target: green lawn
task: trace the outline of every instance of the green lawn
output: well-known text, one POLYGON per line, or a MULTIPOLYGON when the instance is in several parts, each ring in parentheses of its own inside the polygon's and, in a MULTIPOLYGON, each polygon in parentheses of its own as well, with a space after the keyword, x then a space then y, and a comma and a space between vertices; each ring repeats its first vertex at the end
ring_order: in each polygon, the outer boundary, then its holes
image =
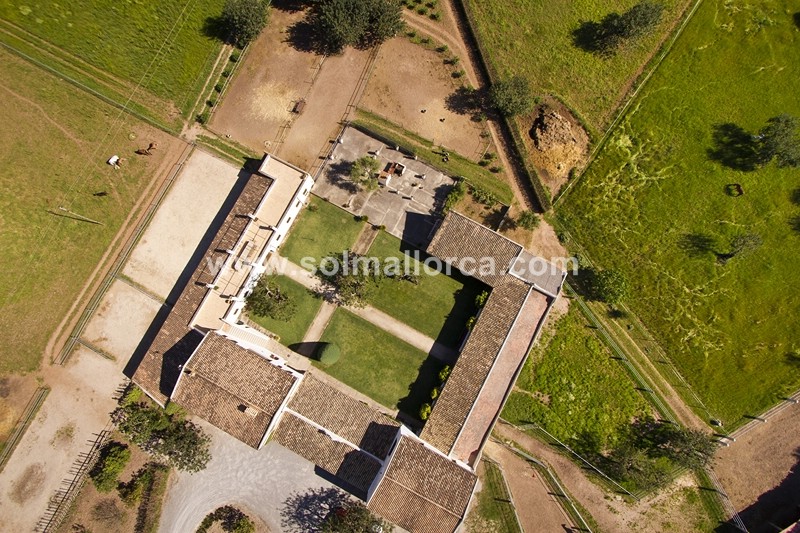
MULTIPOLYGON (((456 271, 452 277, 437 272, 427 275, 423 264, 407 254, 413 253, 413 249, 409 248, 397 238, 385 232, 381 232, 371 246, 368 256, 380 258, 382 264, 387 264, 386 259, 392 257, 403 263, 403 270, 420 273, 418 284, 386 278, 371 296, 368 303, 441 343, 457 349, 463 336, 466 332, 466 321, 478 311, 474 303, 477 295, 486 287, 475 279, 464 276, 456 271)), ((423 262, 428 254, 420 253, 420 258, 423 262)))
POLYGON ((310 202, 310 206, 303 211, 293 227, 288 238, 281 249, 280 254, 300 266, 303 258, 313 258, 317 267, 321 259, 349 248, 354 244, 365 223, 354 220, 353 215, 322 199, 312 196, 310 202))
MULTIPOLYGON (((0 2, 0 17, 67 52, 71 57, 62 59, 74 67, 87 71, 81 61, 130 83, 129 88, 120 92, 123 104, 135 85, 139 83, 157 97, 172 103, 184 115, 189 112, 221 46, 221 41, 207 34, 205 29, 209 19, 220 16, 224 0, 198 0, 189 3, 170 0, 155 2, 129 2, 73 0, 46 0, 36 3, 0 2)), ((5 34, 0 39, 40 59, 61 69, 48 54, 39 53, 41 46, 35 45, 31 50, 5 34)), ((16 35, 33 43, 35 39, 14 31, 16 35)))
POLYGON ((3 256, 0 276, 0 327, 6 333, 0 347, 0 372, 37 369, 49 337, 67 313, 136 202, 166 156, 167 136, 129 117, 120 123, 115 123, 118 112, 106 104, 7 52, 0 50, 0 87, 4 100, 4 114, 0 126, 0 169, 0 246, 3 256), (149 158, 129 157, 119 172, 104 163, 112 153, 131 154, 142 139, 160 140, 165 149, 149 158), (98 225, 60 216, 59 206, 103 223, 98 225), (105 191, 108 196, 96 197, 93 193, 105 191))
POLYGON ((466 0, 465 4, 472 16, 474 29, 486 54, 485 58, 497 76, 523 75, 530 81, 536 94, 556 94, 581 115, 595 135, 609 122, 620 98, 666 33, 670 24, 686 4, 686 0, 662 0, 666 8, 662 22, 654 34, 634 43, 627 49, 613 57, 605 59, 579 49, 573 43, 572 32, 584 21, 598 21, 611 12, 622 13, 635 4, 638 0, 624 0, 617 2, 590 0, 564 0, 531 2, 527 0, 513 0, 491 1, 466 0))
POLYGON ((786 112, 800 117, 797 83, 800 78, 800 33, 792 18, 791 3, 771 0, 739 8, 720 2, 704 2, 672 51, 615 132, 597 160, 559 208, 560 219, 601 267, 616 267, 627 274, 635 290, 629 302, 705 402, 728 427, 741 422, 743 414, 756 414, 800 385, 796 352, 800 345, 800 333, 795 318, 800 312, 800 251, 797 218, 800 214, 796 191, 800 188, 797 169, 780 169, 773 163, 754 171, 738 171, 710 159, 709 150, 716 147, 712 134, 720 124, 732 123, 745 130, 744 138, 749 141, 770 117, 786 112), (748 233, 760 235, 764 245, 721 266, 714 253, 728 253, 733 237, 748 233), (739 183, 746 194, 735 198, 725 193, 727 184, 739 183))
POLYGON ((586 442, 599 442, 601 449, 614 444, 621 428, 629 423, 635 417, 650 411, 648 404, 637 390, 619 362, 611 358, 612 354, 596 336, 577 306, 572 306, 569 312, 556 323, 555 329, 534 348, 521 373, 502 415, 507 420, 515 424, 536 423, 561 440, 575 444, 586 442))
POLYGON ((273 281, 297 306, 296 314, 288 321, 281 321, 266 317, 250 314, 249 318, 261 326, 280 336, 280 342, 286 346, 302 342, 305 333, 322 305, 322 300, 314 296, 307 288, 285 276, 274 276, 273 281))
POLYGON ((421 404, 429 401, 429 392, 438 382, 438 373, 442 365, 438 361, 362 319, 339 307, 335 312, 329 325, 320 341, 334 343, 341 349, 341 358, 333 365, 324 368, 325 372, 389 408, 395 408, 416 418, 421 404))

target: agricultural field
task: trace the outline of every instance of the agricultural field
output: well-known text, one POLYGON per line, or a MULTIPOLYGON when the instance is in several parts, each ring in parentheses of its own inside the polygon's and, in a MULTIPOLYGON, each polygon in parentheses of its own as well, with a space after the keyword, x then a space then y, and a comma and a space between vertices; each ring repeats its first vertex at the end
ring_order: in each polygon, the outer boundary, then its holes
POLYGON ((573 306, 546 334, 531 352, 502 414, 503 418, 514 424, 536 423, 561 440, 579 447, 588 442, 598 443, 602 450, 613 446, 624 427, 629 425, 632 419, 650 413, 650 408, 620 363, 612 358, 612 353, 595 334, 577 306, 573 306))
POLYGON ((600 20, 611 12, 623 12, 635 4, 638 0, 624 0, 612 3, 593 0, 560 0, 548 2, 531 2, 523 0, 506 0, 499 2, 468 0, 464 3, 471 16, 473 27, 483 47, 487 60, 495 75, 502 78, 521 74, 529 80, 535 93, 541 95, 552 94, 561 99, 584 120, 592 134, 600 133, 609 122, 621 99, 688 3, 686 0, 662 0, 666 8, 661 23, 653 34, 635 42, 621 52, 610 58, 604 58, 578 48, 573 41, 573 33, 583 22, 600 20))
POLYGON ((615 131, 603 151, 558 209, 560 221, 575 243, 580 243, 599 267, 619 269, 627 275, 633 288, 629 306, 643 321, 712 412, 729 428, 743 422, 743 415, 754 415, 800 386, 798 368, 800 333, 793 318, 800 313, 799 221, 800 213, 800 180, 796 169, 779 167, 775 161, 762 165, 752 160, 756 135, 770 118, 785 113, 800 117, 797 81, 800 77, 800 36, 796 3, 771 0, 745 6, 721 1, 703 3, 678 42, 615 131))
POLYGON ((0 123, 0 142, 3 146, 0 165, 5 171, 0 178, 1 247, 3 251, 3 267, 0 279, 0 326, 6 332, 0 350, 0 372, 30 372, 38 367, 48 339, 68 311, 154 175, 176 160, 179 143, 162 132, 138 122, 68 84, 7 52, 0 50, 0 93, 5 101, 4 118, 0 123), (160 148, 150 157, 136 157, 133 152, 147 142, 158 140, 160 148), (104 161, 115 152, 126 158, 117 172, 104 161), (100 223, 81 221, 59 207, 100 223))
POLYGON ((429 400, 429 393, 438 382, 438 374, 442 365, 435 359, 349 312, 339 307, 335 312, 320 341, 335 344, 342 350, 339 361, 323 368, 325 372, 388 408, 397 409, 410 416, 417 418, 420 406, 429 400))
MULTIPOLYGON (((382 264, 386 264, 386 258, 395 258, 411 272, 421 272, 417 284, 406 281, 386 279, 371 295, 368 303, 441 343, 457 349, 466 331, 467 320, 476 312, 475 299, 485 287, 474 279, 462 275, 454 270, 452 277, 435 271, 428 275, 423 265, 411 256, 414 250, 408 250, 401 241, 385 232, 381 232, 373 243, 367 255, 379 258, 382 264)), ((420 259, 424 261, 427 256, 421 252, 420 259)))
POLYGON ((271 279, 296 305, 296 311, 289 321, 278 320, 268 317, 259 316, 251 313, 247 316, 257 324, 278 335, 281 343, 287 346, 302 342, 305 333, 308 329, 322 304, 322 299, 314 295, 306 287, 285 276, 276 276, 271 279))
POLYGON ((220 16, 224 0, 202 0, 188 4, 171 0, 163 2, 126 2, 71 0, 57 2, 47 1, 27 4, 0 2, 0 19, 4 19, 0 41, 62 73, 67 74, 124 104, 140 83, 146 94, 134 95, 134 100, 146 108, 151 109, 163 120, 171 122, 179 115, 186 117, 190 113, 222 46, 214 30, 214 19, 220 16))

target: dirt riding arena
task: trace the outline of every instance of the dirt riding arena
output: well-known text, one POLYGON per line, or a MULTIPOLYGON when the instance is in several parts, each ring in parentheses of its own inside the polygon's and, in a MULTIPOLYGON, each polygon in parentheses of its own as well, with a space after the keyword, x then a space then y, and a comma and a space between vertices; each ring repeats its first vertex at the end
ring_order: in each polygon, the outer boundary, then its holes
POLYGON ((448 109, 446 100, 461 85, 451 77, 452 68, 442 63, 446 56, 413 43, 405 37, 397 37, 383 44, 364 95, 359 106, 384 117, 438 144, 473 160, 480 158, 488 143, 480 135, 482 131, 480 124, 473 121, 469 114, 459 114, 448 109))
POLYGON ((720 448, 715 459, 714 470, 732 502, 750 531, 763 531, 769 520, 778 523, 785 516, 781 511, 787 512, 795 511, 795 520, 797 516, 796 506, 800 504, 800 444, 797 437, 800 433, 800 405, 792 405, 740 437, 728 447, 720 448))
POLYGON ((301 11, 294 12, 272 9, 268 26, 258 39, 250 45, 244 61, 211 120, 210 129, 223 136, 227 135, 258 153, 271 150, 271 146, 278 138, 283 128, 292 117, 292 109, 295 102, 306 95, 322 58, 312 53, 298 51, 287 42, 287 28, 304 18, 305 13, 301 11))

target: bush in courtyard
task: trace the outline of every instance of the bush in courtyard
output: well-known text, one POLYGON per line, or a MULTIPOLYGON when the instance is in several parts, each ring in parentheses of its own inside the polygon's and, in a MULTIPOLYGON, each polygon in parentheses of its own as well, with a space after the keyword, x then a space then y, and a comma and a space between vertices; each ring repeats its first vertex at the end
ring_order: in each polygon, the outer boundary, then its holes
POLYGON ((525 210, 519 214, 516 221, 517 225, 527 230, 534 230, 539 226, 540 220, 537 214, 530 210, 525 210))
POLYGON ((121 443, 115 441, 111 441, 102 448, 99 458, 90 472, 89 475, 93 482, 99 492, 110 492, 116 488, 119 475, 123 470, 130 459, 131 453, 127 446, 121 443))
POLYGON ((487 291, 483 291, 478 295, 476 296, 475 301, 475 306, 479 308, 482 308, 485 304, 487 300, 489 295, 487 291))
POLYGON ((428 403, 424 403, 420 408, 419 412, 419 416, 420 420, 424 421, 428 419, 431 413, 432 409, 431 405, 428 403))
POLYGON ((253 533, 255 530, 255 524, 247 515, 237 508, 229 505, 227 505, 216 509, 216 510, 205 517, 196 531, 196 533, 207 533, 214 523, 219 522, 223 531, 230 533, 253 533))
POLYGON ((319 362, 327 366, 329 366, 335 363, 339 360, 340 356, 340 349, 337 344, 330 343, 326 343, 321 349, 319 353, 318 358, 319 362))
POLYGON ((440 371, 438 375, 439 381, 443 384, 448 378, 450 374, 452 369, 449 365, 445 365, 440 371))

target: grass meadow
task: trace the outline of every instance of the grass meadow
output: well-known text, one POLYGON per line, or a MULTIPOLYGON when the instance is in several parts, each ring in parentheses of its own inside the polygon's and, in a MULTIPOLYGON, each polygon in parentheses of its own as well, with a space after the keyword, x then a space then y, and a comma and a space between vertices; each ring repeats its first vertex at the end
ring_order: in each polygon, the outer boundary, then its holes
POLYGON ((567 315, 561 317, 531 352, 502 414, 503 418, 514 424, 535 423, 567 443, 597 442, 603 450, 614 445, 621 428, 630 424, 633 418, 650 412, 650 408, 620 363, 612 358, 612 353, 595 334, 577 306, 572 306, 567 315))
POLYGON ((673 49, 583 177, 557 209, 562 224, 600 267, 621 269, 631 281, 634 289, 629 303, 715 415, 730 427, 742 422, 743 414, 756 414, 800 386, 799 358, 800 334, 795 318, 800 312, 800 222, 800 176, 796 169, 780 168, 774 163, 747 171, 747 146, 769 118, 785 112, 799 117, 800 43, 795 3, 767 0, 742 6, 724 1, 705 1, 673 49), (729 253, 736 236, 756 234, 764 244, 721 265, 718 256, 729 253), (729 194, 734 183, 743 188, 740 197, 729 194), (722 131, 739 131, 738 136, 719 136, 722 131))
MULTIPOLYGON (((427 274, 423 265, 410 256, 406 255, 407 248, 399 239, 385 232, 381 232, 373 243, 367 255, 379 258, 382 264, 390 257, 396 258, 412 272, 417 268, 420 273, 418 284, 400 280, 385 279, 370 297, 368 303, 441 343, 457 349, 466 331, 466 322, 477 310, 474 303, 476 298, 484 288, 482 284, 455 271, 453 276, 448 276, 442 273, 427 274)), ((421 253, 420 258, 424 261, 426 255, 421 253)))
POLYGON ((342 308, 338 307, 320 341, 337 344, 341 351, 340 360, 329 366, 321 366, 325 372, 388 408, 397 409, 416 419, 421 404, 428 402, 431 389, 438 383, 438 373, 442 365, 436 360, 419 350, 342 308))
POLYGON ((116 123, 118 111, 51 75, 5 51, 0 51, 0 90, 5 104, 0 129, 0 166, 4 171, 0 176, 0 246, 3 258, 0 273, 0 326, 5 333, 0 348, 0 373, 12 371, 26 372, 37 368, 48 339, 65 315, 166 155, 170 141, 164 134, 128 117, 116 123), (164 148, 150 158, 129 157, 142 139, 157 139, 164 148), (128 158, 119 172, 104 163, 110 149, 128 158), (59 205, 103 224, 95 224, 64 217, 59 205), (105 197, 94 196, 98 192, 106 192, 105 197))
MULTIPOLYGON (((74 75, 72 69, 78 69, 93 76, 97 85, 107 86, 106 74, 130 82, 128 87, 116 88, 123 104, 139 82, 151 95, 152 100, 162 99, 173 106, 174 112, 161 108, 159 112, 189 114, 222 44, 208 29, 210 20, 220 16, 224 0, 192 0, 187 3, 171 0, 156 2, 127 2, 74 0, 44 1, 34 3, 0 2, 0 17, 18 26, 4 33, 0 40, 69 75, 74 75), (36 37, 66 52, 66 56, 39 44, 36 37), (100 71, 95 74, 83 62, 100 71)), ((146 107, 156 107, 156 102, 138 99, 146 107)))
POLYGON ((572 32, 584 21, 598 21, 611 12, 621 13, 636 4, 638 0, 624 0, 617 2, 606 2, 595 0, 560 0, 545 2, 532 2, 524 0, 482 1, 466 0, 465 4, 471 16, 474 30, 486 54, 485 59, 497 76, 523 75, 529 80, 535 93, 556 95, 581 116, 593 134, 599 133, 610 121, 618 103, 669 30, 671 24, 683 10, 687 0, 663 0, 666 10, 661 23, 653 34, 635 42, 612 58, 603 58, 584 51, 573 44, 572 32))

